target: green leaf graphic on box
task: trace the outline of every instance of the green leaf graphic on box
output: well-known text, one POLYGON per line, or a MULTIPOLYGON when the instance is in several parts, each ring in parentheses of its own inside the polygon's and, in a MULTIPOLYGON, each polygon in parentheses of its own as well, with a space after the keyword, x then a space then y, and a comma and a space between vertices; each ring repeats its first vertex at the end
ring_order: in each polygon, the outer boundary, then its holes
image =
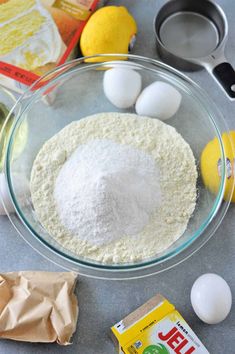
POLYGON ((165 346, 159 343, 158 345, 151 345, 149 346, 144 349, 143 354, 169 354, 169 352, 165 346))

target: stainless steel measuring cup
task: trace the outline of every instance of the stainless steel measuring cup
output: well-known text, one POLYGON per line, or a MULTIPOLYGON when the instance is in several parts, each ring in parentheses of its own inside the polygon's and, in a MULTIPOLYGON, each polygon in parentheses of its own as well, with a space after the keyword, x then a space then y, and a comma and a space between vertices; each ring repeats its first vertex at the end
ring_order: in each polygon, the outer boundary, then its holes
POLYGON ((228 24, 225 14, 220 6, 210 0, 170 0, 159 11, 154 20, 154 30, 156 35, 158 52, 161 58, 173 66, 183 70, 197 70, 204 66, 226 92, 230 99, 235 99, 235 72, 232 66, 227 61, 224 54, 224 50, 228 34, 228 24))

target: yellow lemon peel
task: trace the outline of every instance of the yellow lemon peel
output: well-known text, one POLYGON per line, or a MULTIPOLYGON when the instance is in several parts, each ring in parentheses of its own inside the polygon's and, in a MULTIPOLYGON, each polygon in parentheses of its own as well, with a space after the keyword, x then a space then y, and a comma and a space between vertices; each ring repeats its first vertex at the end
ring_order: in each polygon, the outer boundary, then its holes
MULTIPOLYGON (((201 172, 204 184, 213 194, 219 193, 218 192, 221 180, 220 172, 221 152, 219 143, 218 138, 215 138, 207 143, 201 155, 201 172)), ((231 131, 227 133, 223 133, 222 138, 224 146, 225 153, 227 160, 227 172, 225 188, 224 197, 225 201, 230 199, 231 188, 232 190, 234 182, 235 162, 234 148, 235 146, 235 131, 231 131)), ((231 202, 235 202, 235 191, 234 189, 231 202)))
MULTIPOLYGON (((137 32, 137 26, 135 21, 124 6, 107 6, 98 10, 91 16, 82 33, 80 41, 80 46, 83 56, 89 56, 97 54, 110 53, 127 54, 129 50, 129 45, 133 37, 137 32)), ((119 57, 112 56, 107 59, 103 57, 93 58, 87 60, 87 62, 101 62, 105 60, 125 60, 127 56, 119 57)))

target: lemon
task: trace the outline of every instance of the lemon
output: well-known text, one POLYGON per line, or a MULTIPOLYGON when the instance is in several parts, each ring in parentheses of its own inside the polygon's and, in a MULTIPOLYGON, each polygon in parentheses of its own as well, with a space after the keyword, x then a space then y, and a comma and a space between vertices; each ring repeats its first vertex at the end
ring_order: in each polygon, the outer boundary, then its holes
MULTIPOLYGON (((129 46, 131 43, 137 32, 137 26, 135 21, 124 6, 107 6, 96 11, 89 19, 82 33, 80 40, 80 46, 83 56, 89 56, 97 54, 110 53, 127 54, 129 50, 129 46)), ((105 61, 103 57, 86 60, 90 62, 98 62, 105 61)), ((120 57, 113 57, 105 60, 120 60, 120 57)), ((126 59, 126 57, 121 57, 121 59, 126 59)))
MULTIPOLYGON (((211 192, 215 194, 218 192, 221 179, 221 170, 222 166, 221 157, 221 153, 218 138, 213 138, 205 147, 201 155, 201 172, 204 184, 211 192)), ((232 143, 235 148, 235 131, 231 131, 227 133, 223 133, 222 138, 224 146, 226 158, 226 182, 224 196, 224 200, 229 200, 230 196, 231 189, 233 186, 234 181, 235 163, 235 157, 232 145, 232 143)), ((232 196, 232 202, 235 202, 235 189, 232 196)))

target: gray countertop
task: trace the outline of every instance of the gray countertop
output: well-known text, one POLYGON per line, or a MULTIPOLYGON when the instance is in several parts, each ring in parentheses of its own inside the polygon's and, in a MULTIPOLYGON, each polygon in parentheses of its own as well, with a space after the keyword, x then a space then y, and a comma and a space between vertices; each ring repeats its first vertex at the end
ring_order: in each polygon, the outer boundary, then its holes
MULTIPOLYGON (((222 224, 215 234, 203 248, 186 261, 174 268, 163 273, 143 279, 128 281, 111 281, 97 280, 80 277, 76 291, 79 300, 80 312, 77 330, 73 339, 73 345, 66 347, 61 347, 55 344, 32 344, 9 341, 4 340, 0 341, 0 354, 38 354, 53 353, 108 354, 115 353, 114 347, 109 338, 109 327, 131 311, 146 301, 157 292, 164 294, 173 302, 208 349, 210 353, 215 354, 225 353, 230 354, 234 353, 235 314, 234 305, 229 316, 223 323, 216 325, 205 325, 195 315, 190 304, 190 289, 195 279, 203 273, 210 272, 218 273, 228 281, 235 297, 235 230, 234 206, 231 206, 222 224)), ((0 217, 0 234, 1 242, 0 253, 1 271, 26 270, 35 270, 58 271, 58 267, 43 258, 21 239, 6 217, 0 217)), ((125 5, 137 20, 139 29, 138 37, 133 53, 156 58, 155 43, 152 27, 153 16, 165 1, 159 0, 115 0, 108 3, 118 5, 125 5)), ((205 89, 220 108, 231 129, 235 127, 235 103, 230 102, 206 71, 192 72, 188 75, 205 89)), ((229 28, 229 37, 226 52, 228 58, 235 67, 235 24, 234 20, 235 10, 235 0, 220 0, 219 3, 225 11, 228 18, 229 28)))

